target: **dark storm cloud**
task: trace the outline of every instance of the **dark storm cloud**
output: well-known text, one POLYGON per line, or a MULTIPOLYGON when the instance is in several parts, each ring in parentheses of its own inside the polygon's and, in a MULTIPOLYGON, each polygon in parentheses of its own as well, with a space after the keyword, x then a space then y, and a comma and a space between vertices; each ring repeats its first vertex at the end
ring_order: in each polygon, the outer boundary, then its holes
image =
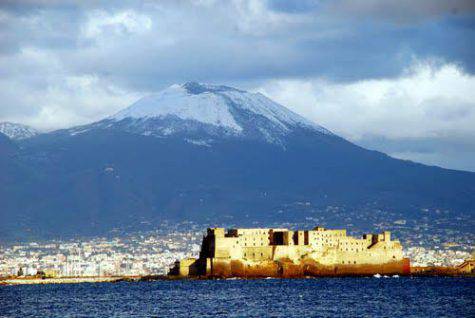
POLYGON ((80 26, 84 19, 83 12, 76 10, 74 6, 70 5, 57 6, 49 5, 34 5, 33 3, 9 2, 0 3, 0 53, 9 54, 17 53, 26 47, 33 47, 52 50, 59 49, 75 49, 80 30, 80 26))
POLYGON ((349 80, 395 76, 411 62, 411 55, 419 58, 436 57, 463 64, 470 71, 475 69, 473 54, 474 46, 468 39, 475 37, 471 13, 474 7, 471 1, 411 1, 249 1, 228 2, 214 1, 185 1, 143 2, 129 1, 104 5, 99 3, 31 1, 12 1, 3 3, 1 7, 6 15, 1 21, 1 51, 8 54, 30 47, 52 50, 71 72, 95 73, 119 81, 122 85, 141 86, 145 89, 156 88, 156 83, 175 81, 188 77, 208 81, 248 80, 258 78, 321 76, 338 80, 349 80), (103 20, 127 11, 151 20, 151 28, 142 33, 127 32, 127 26, 118 21, 102 26, 103 32, 95 37, 84 37, 84 28, 95 21, 91 14, 98 11, 104 12, 103 20), (395 24, 386 21, 400 21, 404 16, 409 23, 395 24), (162 36, 174 39, 168 43, 161 43, 162 36), (125 33, 118 36, 120 27, 125 33), (109 43, 100 43, 107 38, 109 43))
POLYGON ((408 0, 388 0, 384 1, 376 0, 365 0, 361 1, 343 0, 335 0, 326 2, 318 1, 318 3, 326 3, 325 9, 330 12, 345 19, 361 19, 365 18, 396 23, 420 23, 427 19, 436 19, 445 16, 451 16, 471 14, 475 11, 475 5, 473 1, 469 0, 457 0, 453 1, 437 0, 420 0, 416 1, 408 0))
MULTIPOLYGON (((457 66, 469 76, 475 72, 474 41, 475 36, 474 1, 403 0, 329 1, 240 0, 230 1, 208 0, 132 1, 47 1, 3 0, 0 5, 0 120, 15 120, 45 128, 61 127, 95 120, 125 106, 136 97, 171 84, 192 80, 227 84, 252 89, 264 83, 281 79, 308 80, 322 78, 336 85, 369 80, 398 79, 415 63, 428 60, 457 66)), ((446 112, 450 106, 444 106, 440 113, 446 112)))

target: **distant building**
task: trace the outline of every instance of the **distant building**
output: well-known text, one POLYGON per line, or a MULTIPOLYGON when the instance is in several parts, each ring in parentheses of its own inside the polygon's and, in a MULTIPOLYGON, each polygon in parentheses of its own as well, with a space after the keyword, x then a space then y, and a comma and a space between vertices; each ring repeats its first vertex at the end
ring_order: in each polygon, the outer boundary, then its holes
POLYGON ((409 264, 407 259, 403 259, 402 247, 399 241, 391 239, 391 234, 387 231, 380 234, 367 234, 359 239, 347 235, 346 230, 333 230, 317 227, 312 230, 304 230, 292 231, 287 229, 273 228, 231 229, 226 232, 224 228, 211 228, 207 230, 207 234, 203 239, 199 259, 188 259, 176 263, 170 273, 175 275, 188 276, 200 275, 205 276, 290 276, 313 275, 354 275, 377 273, 395 273, 400 274, 409 273, 409 264))
POLYGON ((473 259, 469 260, 467 260, 458 266, 457 267, 457 268, 460 273, 467 274, 475 274, 475 260, 473 259))

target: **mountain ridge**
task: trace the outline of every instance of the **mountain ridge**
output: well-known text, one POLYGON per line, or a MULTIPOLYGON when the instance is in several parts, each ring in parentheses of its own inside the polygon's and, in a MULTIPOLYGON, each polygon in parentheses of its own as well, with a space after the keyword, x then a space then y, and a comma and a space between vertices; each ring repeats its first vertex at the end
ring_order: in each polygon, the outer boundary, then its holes
POLYGON ((96 122, 67 129, 60 131, 72 135, 80 134, 90 130, 119 130, 140 135, 151 136, 163 138, 173 135, 179 135, 184 139, 196 145, 209 146, 217 139, 226 138, 234 138, 261 139, 284 147, 285 135, 296 129, 308 129, 318 133, 330 135, 330 131, 319 125, 297 114, 259 93, 251 93, 226 86, 203 84, 192 82, 188 82, 182 85, 175 84, 157 93, 145 96, 117 113, 96 122))
POLYGON ((19 140, 23 139, 30 138, 39 134, 40 132, 33 128, 29 126, 17 123, 7 122, 0 122, 0 133, 2 133, 7 136, 11 139, 15 140, 19 140))
MULTIPOLYGON (((118 227, 137 230, 146 222, 195 220, 207 224, 261 221, 283 222, 322 217, 336 226, 344 221, 369 228, 385 220, 407 219, 417 221, 427 216, 420 211, 435 211, 431 216, 438 222, 447 216, 453 219, 474 215, 475 207, 475 173, 448 170, 391 158, 383 153, 367 150, 319 127, 284 122, 285 127, 266 116, 276 115, 278 121, 283 120, 279 112, 258 113, 247 110, 260 108, 259 96, 251 93, 250 101, 244 98, 218 104, 227 109, 242 130, 238 132, 218 121, 204 122, 177 116, 105 119, 91 124, 53 132, 15 141, 19 147, 6 157, 5 169, 10 177, 0 185, 0 200, 6 208, 1 210, 0 239, 24 237, 52 237, 78 235, 99 235, 118 227), (346 214, 329 212, 329 207, 346 207, 346 214)), ((232 90, 222 86, 206 86, 190 85, 191 93, 180 88, 179 101, 188 101, 191 95, 209 97, 208 89, 217 90, 213 94, 231 91, 241 97, 244 91, 232 90)), ((454 224, 451 228, 473 225, 473 220, 460 225, 454 224)))
POLYGON ((323 130, 323 128, 299 115, 259 93, 251 93, 226 86, 218 85, 201 84, 196 82, 188 82, 182 85, 175 84, 160 92, 142 98, 130 106, 114 115, 108 119, 120 120, 126 118, 147 118, 166 117, 166 115, 173 115, 183 119, 190 119, 213 125, 227 127, 238 131, 242 129, 235 121, 230 111, 231 105, 237 108, 244 109, 265 117, 285 129, 289 125, 294 125, 298 124, 323 130))

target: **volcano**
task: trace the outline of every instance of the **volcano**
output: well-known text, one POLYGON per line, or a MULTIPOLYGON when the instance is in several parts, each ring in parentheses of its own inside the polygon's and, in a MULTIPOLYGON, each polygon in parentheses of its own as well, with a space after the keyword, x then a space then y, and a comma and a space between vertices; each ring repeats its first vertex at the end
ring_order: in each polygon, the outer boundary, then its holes
MULTIPOLYGON (((128 107, 104 119, 90 124, 3 142, 5 151, 0 152, 4 181, 0 187, 0 239, 7 240, 29 237, 62 237, 74 235, 100 235, 118 229, 125 231, 139 230, 146 224, 157 224, 166 220, 184 221, 188 220, 211 224, 245 224, 249 222, 294 222, 324 217, 327 222, 345 222, 365 228, 373 226, 375 214, 390 220, 400 218, 415 219, 428 216, 426 211, 448 211, 454 218, 458 215, 472 215, 475 210, 475 173, 444 169, 392 158, 382 153, 363 149, 262 95, 225 86, 192 83, 173 85, 162 91, 145 97, 128 107)), ((435 221, 439 214, 432 214, 435 221)))

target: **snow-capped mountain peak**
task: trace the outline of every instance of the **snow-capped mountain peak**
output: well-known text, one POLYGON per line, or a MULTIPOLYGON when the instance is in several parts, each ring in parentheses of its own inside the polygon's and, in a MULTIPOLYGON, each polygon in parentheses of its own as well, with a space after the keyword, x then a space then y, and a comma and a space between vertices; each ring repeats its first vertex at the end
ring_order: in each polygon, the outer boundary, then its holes
POLYGON ((9 137, 11 139, 15 140, 19 140, 29 138, 34 136, 38 134, 39 132, 33 128, 28 126, 16 123, 6 122, 1 122, 0 125, 0 133, 2 133, 9 137))
POLYGON ((210 91, 205 90, 203 85, 201 91, 197 92, 198 86, 194 90, 190 83, 183 85, 173 85, 161 92, 144 97, 125 109, 112 116, 111 119, 118 120, 122 120, 126 118, 144 119, 157 118, 164 118, 171 116, 186 120, 190 120, 206 124, 224 127, 238 132, 243 129, 237 124, 229 110, 224 99, 220 95, 210 91))
MULTIPOLYGON (((162 134, 170 134, 177 130, 183 131, 182 127, 163 128, 164 120, 168 119, 174 121, 183 120, 193 127, 202 124, 224 130, 229 134, 236 135, 244 134, 250 130, 259 131, 268 138, 277 134, 282 135, 296 128, 302 128, 311 129, 320 133, 330 134, 328 130, 310 121, 259 93, 252 93, 226 86, 205 84, 190 82, 181 85, 173 85, 162 91, 142 98, 130 106, 108 118, 114 121, 122 121, 126 119, 145 121, 152 119, 158 119, 162 121, 159 129, 162 134)), ((155 134, 148 130, 145 134, 155 134)))

